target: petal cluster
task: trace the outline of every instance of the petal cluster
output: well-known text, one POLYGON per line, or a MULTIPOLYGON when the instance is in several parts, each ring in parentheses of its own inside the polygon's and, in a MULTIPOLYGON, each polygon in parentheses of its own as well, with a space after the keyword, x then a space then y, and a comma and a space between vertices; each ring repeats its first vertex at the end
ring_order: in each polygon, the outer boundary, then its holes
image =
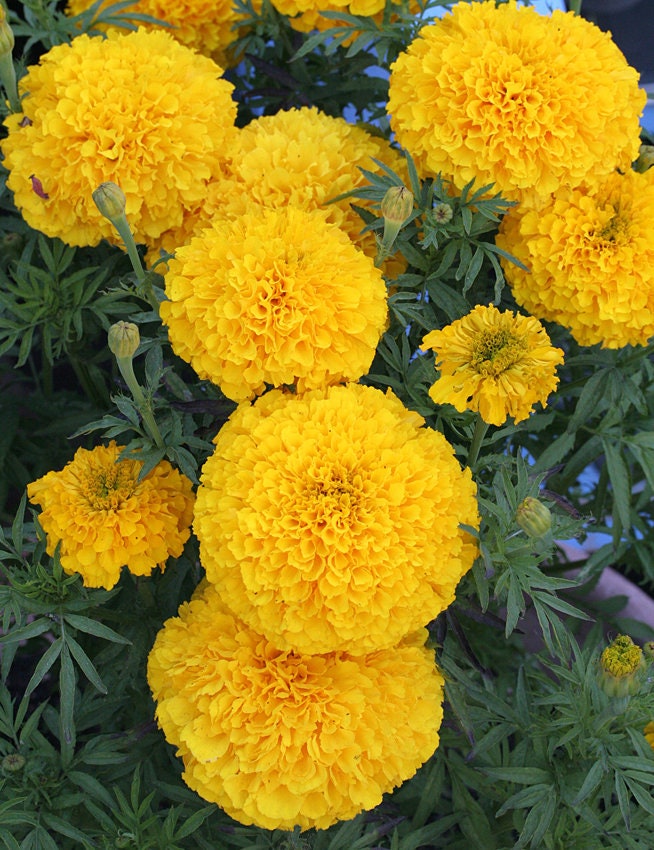
POLYGON ((215 62, 178 43, 167 32, 138 30, 127 34, 111 33, 106 38, 81 35, 71 42, 54 47, 21 79, 23 113, 10 115, 5 122, 9 134, 0 144, 8 174, 7 183, 28 225, 72 245, 95 245, 103 238, 115 239, 112 225, 100 215, 90 195, 103 182, 115 182, 126 195, 126 214, 137 241, 148 243, 157 239, 164 231, 180 225, 186 210, 195 208, 204 198, 207 183, 222 173, 235 128, 236 107, 231 95, 234 86, 220 78, 222 70, 215 62))
POLYGON ((225 606, 216 587, 203 586, 160 631, 148 661, 148 680, 157 704, 156 719, 184 762, 186 783, 206 799, 217 804, 242 823, 282 829, 326 827, 380 804, 382 795, 412 775, 438 746, 443 680, 434 665, 433 653, 424 647, 425 631, 411 636, 391 651, 378 651, 357 658, 340 652, 314 656, 280 649, 238 620, 225 606))
POLYGON ((68 573, 80 572, 85 586, 111 588, 118 582, 123 565, 136 575, 149 575, 156 566, 163 568, 168 557, 179 557, 190 534, 194 500, 191 482, 164 460, 139 481, 142 462, 117 459, 123 449, 112 441, 107 447, 99 446, 92 450, 78 449, 73 459, 61 471, 51 471, 41 478, 29 484, 27 490, 30 501, 41 508, 39 521, 47 536, 47 551, 51 556, 59 544, 62 568, 68 573))
POLYGON ((638 77, 607 33, 572 12, 554 11, 551 16, 542 16, 533 7, 490 1, 457 3, 448 15, 424 29, 392 66, 388 107, 396 137, 428 175, 441 174, 460 189, 472 179, 479 185, 491 184, 507 198, 534 202, 565 185, 574 186, 603 177, 617 167, 628 168, 639 149, 639 119, 647 96, 638 87, 638 77))
POLYGON ((368 371, 387 320, 386 290, 382 275, 371 259, 358 250, 343 231, 326 221, 321 211, 308 212, 291 206, 271 210, 255 204, 250 212, 233 219, 219 219, 177 252, 164 279, 168 301, 161 304, 161 317, 167 325, 174 351, 190 363, 199 375, 219 385, 227 397, 240 401, 262 392, 266 386, 296 385, 299 391, 345 380, 357 380, 368 371))
POLYGON ((503 221, 495 242, 526 265, 528 272, 503 259, 504 271, 518 303, 539 318, 554 321, 568 328, 579 344, 616 348, 628 345, 645 345, 654 334, 654 170, 639 173, 630 170, 612 174, 595 189, 562 189, 554 193, 545 206, 538 210, 520 207, 510 212, 503 221))
POLYGON ((279 647, 309 653, 347 651, 356 654, 393 646, 406 634, 425 625, 453 601, 456 585, 471 566, 477 551, 473 539, 460 525, 478 526, 475 486, 468 470, 462 471, 448 442, 394 396, 357 383, 293 395, 279 391, 268 392, 253 405, 241 405, 217 435, 215 453, 206 461, 197 498, 194 524, 207 577, 236 615, 279 647))
POLYGON ((563 351, 552 346, 544 328, 537 319, 506 311, 502 312, 493 306, 478 305, 467 315, 440 330, 431 331, 423 339, 422 350, 433 349, 436 353, 436 366, 440 374, 429 390, 430 397, 437 404, 450 403, 460 412, 467 410, 478 411, 484 422, 500 426, 510 416, 517 422, 527 419, 536 403, 546 404, 548 396, 557 387, 556 367, 563 362, 563 351))

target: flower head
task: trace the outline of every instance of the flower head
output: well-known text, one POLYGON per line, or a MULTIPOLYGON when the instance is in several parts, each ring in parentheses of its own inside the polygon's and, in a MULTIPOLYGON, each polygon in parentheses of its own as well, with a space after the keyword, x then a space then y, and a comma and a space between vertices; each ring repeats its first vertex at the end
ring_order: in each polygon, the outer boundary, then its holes
POLYGON ((309 212, 291 207, 267 209, 255 205, 252 211, 234 220, 220 219, 177 252, 164 279, 168 301, 161 304, 161 317, 167 325, 174 352, 189 362, 200 376, 214 381, 229 398, 240 401, 263 391, 266 386, 297 385, 298 390, 359 378, 368 371, 387 319, 386 291, 381 272, 375 268, 372 260, 359 251, 339 228, 326 222, 320 211, 309 212))
MULTIPOLYGON (((230 0, 174 0, 136 0, 128 9, 123 10, 123 14, 134 14, 147 15, 171 26, 168 30, 177 41, 213 59, 221 65, 229 64, 229 47, 237 37, 233 27, 244 17, 239 14, 230 0)), ((69 0, 65 10, 68 15, 78 15, 90 7, 95 0, 69 0)), ((111 5, 115 0, 104 0, 98 12, 111 5)), ((156 24, 140 23, 146 29, 156 28, 156 24)), ((114 27, 107 27, 108 31, 114 27)))
POLYGON ((343 652, 312 656, 278 648, 229 613, 215 587, 203 586, 160 631, 148 660, 148 680, 157 704, 156 717, 169 742, 176 746, 184 762, 186 783, 206 800, 217 803, 238 821, 270 829, 325 828, 338 820, 346 820, 381 803, 382 795, 413 775, 418 767, 432 755, 439 742, 443 680, 434 663, 433 653, 424 647, 425 631, 412 635, 395 648, 356 658, 343 652))
POLYGON ((642 649, 627 635, 618 635, 609 646, 604 649, 600 657, 600 672, 602 688, 609 697, 622 697, 638 693, 641 688, 647 665, 643 656, 642 649))
POLYGON ((567 326, 580 345, 600 344, 609 348, 646 344, 654 334, 654 169, 641 173, 629 171, 609 175, 597 189, 560 189, 538 211, 527 208, 512 209, 504 219, 496 239, 497 245, 517 257, 530 271, 526 271, 502 259, 503 268, 517 302, 535 316, 567 326))
POLYGON ((428 174, 442 174, 460 189, 472 179, 482 185, 492 183, 506 198, 535 201, 564 185, 575 185, 604 176, 617 167, 626 169, 637 155, 639 144, 639 117, 645 103, 646 93, 638 89, 638 78, 608 34, 574 13, 557 11, 545 17, 529 6, 488 2, 460 2, 441 20, 424 28, 391 68, 388 109, 397 138, 428 174))
MULTIPOLYGON (((273 6, 282 14, 290 18, 289 22, 293 28, 301 32, 322 31, 339 25, 340 21, 331 17, 327 18, 322 13, 323 11, 336 12, 342 12, 346 15, 350 15, 373 18, 378 24, 382 24, 386 0, 272 0, 273 6)), ((412 0, 410 7, 412 12, 417 13, 420 9, 419 5, 412 0)), ((348 46, 354 39, 355 33, 343 42, 344 46, 348 46)))
POLYGON ((190 534, 193 506, 192 482, 163 460, 139 482, 139 474, 143 464, 133 460, 117 460, 122 449, 112 441, 107 447, 99 446, 92 450, 78 449, 73 459, 60 471, 52 471, 27 486, 29 500, 41 508, 39 521, 47 536, 47 551, 51 556, 59 543, 62 568, 68 573, 80 572, 85 586, 111 588, 117 583, 123 565, 136 575, 149 575, 156 566, 164 568, 167 558, 180 556, 190 534))
POLYGON ((225 165, 228 147, 237 133, 234 123, 237 109, 231 97, 232 85, 219 78, 223 70, 211 60, 179 44, 164 31, 137 31, 126 34, 110 33, 107 39, 82 35, 47 52, 20 82, 25 95, 21 103, 24 112, 7 117, 8 136, 0 144, 9 176, 7 182, 28 225, 72 245, 95 245, 103 238, 116 240, 113 226, 98 211, 91 193, 104 182, 119 184, 126 197, 125 211, 137 242, 152 242, 166 230, 181 224, 185 211, 198 205, 205 195, 207 182, 217 177, 225 165))
POLYGON ((646 739, 654 751, 654 720, 653 722, 649 722, 646 726, 644 730, 644 734, 646 739))
POLYGON ((548 396, 557 387, 556 367, 563 362, 563 351, 552 346, 544 328, 536 319, 507 311, 501 312, 491 305, 487 307, 478 305, 469 314, 440 330, 431 331, 423 339, 422 350, 433 349, 436 353, 436 365, 441 373, 428 392, 435 404, 451 403, 460 413, 466 410, 478 411, 484 422, 501 426, 510 415, 516 423, 529 417, 536 402, 547 403, 548 396))
POLYGON ((228 607, 277 646, 314 654, 342 649, 357 655, 396 644, 407 632, 425 625, 453 601, 457 583, 472 564, 477 551, 473 539, 459 524, 478 525, 475 489, 469 470, 461 470, 446 439, 438 432, 425 428, 422 417, 407 410, 398 398, 370 387, 352 384, 293 395, 279 391, 268 392, 253 405, 242 404, 218 433, 215 451, 204 465, 193 526, 200 542, 200 556, 209 581, 215 584, 228 607))

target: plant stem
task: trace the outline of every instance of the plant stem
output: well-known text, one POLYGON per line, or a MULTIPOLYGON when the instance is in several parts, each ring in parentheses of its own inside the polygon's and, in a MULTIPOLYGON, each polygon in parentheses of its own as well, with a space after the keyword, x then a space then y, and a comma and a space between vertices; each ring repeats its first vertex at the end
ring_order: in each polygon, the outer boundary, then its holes
POLYGON ((159 449, 165 449, 165 444, 153 415, 150 405, 144 393, 135 376, 131 357, 122 358, 118 357, 116 359, 120 372, 128 387, 140 412, 147 430, 159 449))

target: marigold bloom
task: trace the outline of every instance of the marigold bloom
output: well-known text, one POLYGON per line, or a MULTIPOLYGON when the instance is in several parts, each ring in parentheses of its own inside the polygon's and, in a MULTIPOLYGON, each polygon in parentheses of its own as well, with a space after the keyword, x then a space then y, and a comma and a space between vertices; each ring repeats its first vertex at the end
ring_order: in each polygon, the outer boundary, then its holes
POLYGON ((397 138, 427 173, 450 179, 460 189, 473 178, 480 185, 491 183, 507 198, 534 202, 564 185, 574 186, 606 175, 617 167, 628 169, 639 149, 639 118, 647 97, 638 87, 638 75, 606 33, 574 13, 555 10, 551 16, 541 15, 533 8, 511 2, 497 6, 494 0, 459 3, 439 21, 426 27, 392 66, 388 110, 397 138))
POLYGON ((624 174, 616 173, 606 178, 598 189, 561 189, 538 211, 520 208, 511 211, 503 220, 496 244, 517 257, 530 271, 526 272, 509 262, 501 262, 517 302, 535 316, 567 326, 579 344, 616 348, 628 345, 645 345, 654 334, 654 169, 641 174, 628 169, 624 174))
POLYGON ((443 680, 435 666, 433 653, 424 647, 425 630, 411 636, 397 647, 356 658, 344 652, 311 656, 279 649, 234 617, 225 607, 216 588, 205 586, 180 608, 179 616, 168 620, 157 637, 148 661, 148 680, 157 704, 156 717, 168 741, 177 747, 185 765, 184 781, 204 798, 223 807, 235 820, 269 829, 324 828, 380 804, 383 794, 414 774, 417 768, 432 755, 439 742, 443 680))
POLYGON ((276 210, 257 207, 235 220, 218 219, 187 246, 180 248, 164 279, 168 301, 161 303, 161 319, 167 324, 172 345, 177 355, 190 362, 197 373, 219 385, 226 396, 239 402, 263 391, 267 386, 297 385, 298 391, 344 380, 357 380, 368 371, 387 320, 386 288, 380 271, 374 267, 373 261, 357 249, 342 230, 326 222, 320 211, 309 212, 291 207, 276 210))
POLYGON ((253 405, 241 404, 217 435, 215 452, 204 465, 193 524, 200 543, 200 556, 209 581, 215 583, 226 604, 247 623, 281 648, 313 653, 345 650, 355 655, 392 646, 407 633, 426 624, 453 601, 457 582, 471 566, 477 551, 473 538, 460 525, 478 526, 476 489, 468 469, 462 471, 447 440, 438 432, 424 427, 423 417, 407 410, 397 397, 366 386, 351 384, 293 395, 279 391, 268 392, 253 405))
MULTIPOLYGON (((352 198, 329 203, 331 199, 364 185, 367 181, 360 168, 379 174, 380 168, 373 160, 378 159, 404 177, 406 170, 405 160, 386 140, 372 135, 362 128, 349 124, 342 118, 329 116, 315 108, 304 107, 257 118, 239 131, 229 176, 211 184, 202 203, 193 214, 186 216, 181 227, 165 234, 157 245, 171 253, 211 224, 217 216, 235 218, 251 210, 253 204, 276 209, 293 206, 308 210, 322 209, 328 221, 341 227, 360 248, 374 258, 376 251, 374 233, 360 234, 365 225, 358 213, 351 208, 352 198)), ((357 200, 357 205, 366 207, 366 200, 357 200)))
POLYGON ((52 556, 59 543, 62 568, 68 573, 80 573, 85 586, 110 589, 117 583, 123 565, 136 575, 149 575, 157 565, 163 570, 167 558, 180 556, 190 533, 194 500, 191 482, 166 461, 162 461, 139 482, 138 477, 143 464, 138 461, 117 459, 123 448, 112 442, 107 446, 98 446, 92 450, 78 449, 73 459, 61 471, 51 471, 27 487, 29 500, 41 508, 39 521, 47 536, 47 551, 52 556))
POLYGON ((641 690, 647 667, 642 650, 629 636, 619 635, 603 651, 600 657, 600 681, 603 689, 609 697, 623 697, 636 694, 641 690))
POLYGON ((654 722, 649 722, 646 726, 644 730, 644 734, 648 742, 654 751, 654 722))
MULTIPOLYGON (((171 28, 167 29, 177 41, 213 59, 221 65, 227 64, 228 56, 228 49, 237 36, 232 27, 244 17, 238 14, 230 0, 177 0, 173 3, 168 0, 134 0, 133 5, 122 11, 123 14, 136 13, 150 16, 167 23, 171 28)), ((77 15, 89 8, 95 0, 69 0, 65 10, 68 15, 77 15)), ((116 0, 104 0, 99 11, 111 5, 116 0)), ((144 29, 153 29, 158 25, 152 24, 143 24, 139 23, 144 29)))
POLYGON ((50 49, 21 81, 23 113, 11 115, 5 121, 9 134, 0 144, 15 201, 29 225, 71 245, 96 245, 103 237, 117 242, 112 224, 102 216, 92 199, 92 192, 104 182, 118 183, 126 197, 126 214, 137 242, 149 242, 181 223, 186 210, 196 207, 203 199, 208 181, 217 177, 225 165, 228 147, 237 132, 235 126, 236 107, 230 96, 234 86, 219 78, 223 70, 211 60, 179 44, 168 33, 139 31, 126 34, 110 33, 107 39, 82 35, 70 42, 50 49))
POLYGON ((477 411, 485 422, 501 426, 510 415, 517 423, 529 417, 536 402, 546 405, 549 394, 557 387, 556 367, 563 362, 563 351, 552 346, 545 330, 538 320, 508 311, 501 312, 493 306, 478 305, 467 315, 440 330, 431 331, 423 339, 421 350, 433 349, 436 353, 436 366, 441 373, 428 392, 435 404, 451 404, 460 412, 467 410, 477 411))

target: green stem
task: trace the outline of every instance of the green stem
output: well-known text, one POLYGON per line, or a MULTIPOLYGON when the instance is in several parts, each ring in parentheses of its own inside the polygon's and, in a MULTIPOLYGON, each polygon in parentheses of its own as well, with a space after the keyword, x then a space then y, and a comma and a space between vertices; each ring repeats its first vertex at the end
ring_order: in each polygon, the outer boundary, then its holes
POLYGON ((581 12, 582 0, 568 0, 568 10, 573 12, 575 14, 579 16, 581 12))
POLYGON ((143 284, 146 278, 146 274, 141 261, 134 238, 124 213, 120 218, 113 219, 113 223, 125 246, 139 284, 143 284))
POLYGON ((142 417, 147 430, 159 449, 165 449, 165 444, 153 415, 150 405, 146 398, 144 393, 135 376, 131 357, 123 358, 117 357, 116 359, 120 371, 132 395, 142 417))
POLYGON ((475 428, 469 450, 467 461, 468 467, 473 468, 477 461, 480 449, 488 429, 488 424, 482 419, 480 415, 477 415, 477 419, 475 424, 475 428))

